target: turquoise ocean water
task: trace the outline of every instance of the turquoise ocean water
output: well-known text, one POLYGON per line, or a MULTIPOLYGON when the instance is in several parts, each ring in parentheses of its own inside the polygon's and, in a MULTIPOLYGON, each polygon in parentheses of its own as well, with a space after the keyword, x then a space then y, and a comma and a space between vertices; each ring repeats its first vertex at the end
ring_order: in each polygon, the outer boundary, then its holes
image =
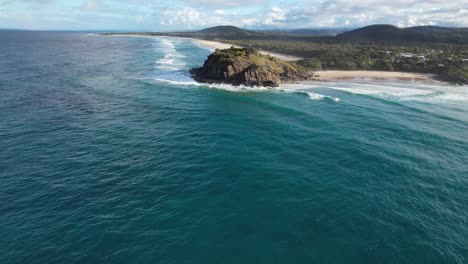
POLYGON ((280 89, 255 91, 228 86, 197 85, 186 73, 189 68, 201 65, 210 51, 187 40, 164 38, 105 37, 80 33, 0 32, 0 263, 343 263, 468 263, 468 87, 433 84, 361 81, 357 82, 286 85, 280 89))

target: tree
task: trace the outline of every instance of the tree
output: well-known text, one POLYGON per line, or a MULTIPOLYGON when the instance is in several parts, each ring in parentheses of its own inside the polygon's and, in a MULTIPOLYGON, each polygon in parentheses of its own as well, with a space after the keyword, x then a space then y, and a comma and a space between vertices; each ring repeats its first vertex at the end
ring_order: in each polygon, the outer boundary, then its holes
POLYGON ((374 66, 376 70, 387 71, 393 71, 394 69, 394 68, 391 61, 383 59, 380 59, 376 61, 375 66, 374 66))
POLYGON ((347 58, 345 58, 337 60, 335 67, 339 69, 346 70, 356 70, 357 66, 356 63, 355 63, 347 58))
POLYGON ((319 59, 313 58, 307 58, 309 59, 305 59, 298 61, 298 64, 306 68, 314 70, 322 70, 322 65, 319 59))

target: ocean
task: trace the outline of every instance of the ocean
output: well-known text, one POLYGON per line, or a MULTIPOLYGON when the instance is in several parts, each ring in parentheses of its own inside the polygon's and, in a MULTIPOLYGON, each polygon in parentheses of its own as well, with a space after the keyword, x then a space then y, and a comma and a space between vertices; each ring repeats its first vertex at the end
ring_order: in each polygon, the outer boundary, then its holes
POLYGON ((185 39, 99 36, 85 33, 8 31, 0 34, 0 263, 331 263, 468 263, 468 87, 436 83, 354 81, 285 85, 277 89, 259 89, 195 83, 187 73, 188 69, 201 65, 210 51, 185 39))

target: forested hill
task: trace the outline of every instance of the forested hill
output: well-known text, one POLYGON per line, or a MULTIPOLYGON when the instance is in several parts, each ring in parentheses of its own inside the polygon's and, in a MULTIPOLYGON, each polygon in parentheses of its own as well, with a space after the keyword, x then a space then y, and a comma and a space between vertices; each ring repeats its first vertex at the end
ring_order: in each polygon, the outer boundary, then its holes
POLYGON ((236 38, 246 38, 261 34, 253 31, 244 30, 234 26, 218 26, 214 27, 208 28, 193 32, 187 32, 184 34, 191 34, 205 37, 224 38, 229 38, 227 39, 236 38))
POLYGON ((237 27, 233 26, 215 26, 191 33, 193 34, 218 36, 241 37, 263 37, 268 36, 272 37, 277 36, 300 36, 304 37, 311 36, 334 36, 340 33, 346 32, 348 29, 340 28, 310 28, 288 29, 282 29, 260 30, 249 30, 241 29, 237 27))
POLYGON ((343 41, 370 42, 413 42, 436 43, 461 44, 465 45, 468 44, 468 28, 455 28, 432 26, 422 26, 405 28, 401 28, 391 25, 372 25, 342 33, 336 36, 336 40, 343 41))
POLYGON ((278 40, 282 39, 314 41, 320 38, 311 34, 298 34, 294 32, 282 31, 259 31, 247 30, 243 29, 233 26, 216 26, 197 31, 177 32, 153 33, 147 33, 153 35, 160 35, 175 36, 190 37, 204 39, 212 39, 235 40, 278 40))
POLYGON ((335 36, 326 30, 320 33, 309 30, 266 31, 259 31, 247 30, 232 26, 219 26, 203 29, 198 31, 176 32, 162 32, 128 33, 131 34, 137 34, 161 36, 171 36, 188 37, 204 39, 233 40, 280 40, 336 43, 349 42, 417 42, 431 44, 449 44, 468 45, 468 28, 455 28, 431 26, 422 26, 405 28, 401 28, 391 25, 371 25, 342 33, 335 36))
POLYGON ((218 26, 190 32, 179 32, 167 33, 167 35, 172 35, 211 39, 251 40, 276 40, 285 39, 301 41, 340 42, 416 42, 432 44, 453 44, 468 45, 468 28, 456 28, 432 26, 424 26, 401 28, 391 25, 371 25, 342 33, 335 36, 324 36, 314 36, 311 34, 302 34, 302 30, 297 32, 293 30, 287 31, 256 31, 241 29, 234 26, 218 26))

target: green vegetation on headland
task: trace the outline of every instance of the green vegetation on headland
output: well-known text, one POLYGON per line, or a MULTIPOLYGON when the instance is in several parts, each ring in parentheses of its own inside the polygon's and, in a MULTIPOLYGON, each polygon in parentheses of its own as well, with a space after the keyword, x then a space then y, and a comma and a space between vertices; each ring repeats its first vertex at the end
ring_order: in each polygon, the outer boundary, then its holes
POLYGON ((227 83, 235 85, 258 86, 270 86, 275 87, 282 83, 300 81, 309 79, 310 75, 306 69, 293 63, 288 63, 268 55, 264 55, 254 48, 236 48, 232 47, 229 49, 217 49, 214 53, 209 56, 202 67, 191 69, 190 72, 197 81, 211 83, 227 83))
POLYGON ((406 28, 400 28, 389 25, 374 25, 338 34, 334 36, 315 36, 295 34, 290 34, 283 32, 258 32, 245 30, 230 26, 220 26, 193 32, 135 33, 128 33, 133 34, 157 36, 174 36, 195 38, 218 41, 235 45, 302 57, 306 59, 297 62, 300 66, 313 70, 371 70, 413 72, 434 74, 439 80, 460 84, 468 84, 468 28, 450 28, 429 26, 406 28))

